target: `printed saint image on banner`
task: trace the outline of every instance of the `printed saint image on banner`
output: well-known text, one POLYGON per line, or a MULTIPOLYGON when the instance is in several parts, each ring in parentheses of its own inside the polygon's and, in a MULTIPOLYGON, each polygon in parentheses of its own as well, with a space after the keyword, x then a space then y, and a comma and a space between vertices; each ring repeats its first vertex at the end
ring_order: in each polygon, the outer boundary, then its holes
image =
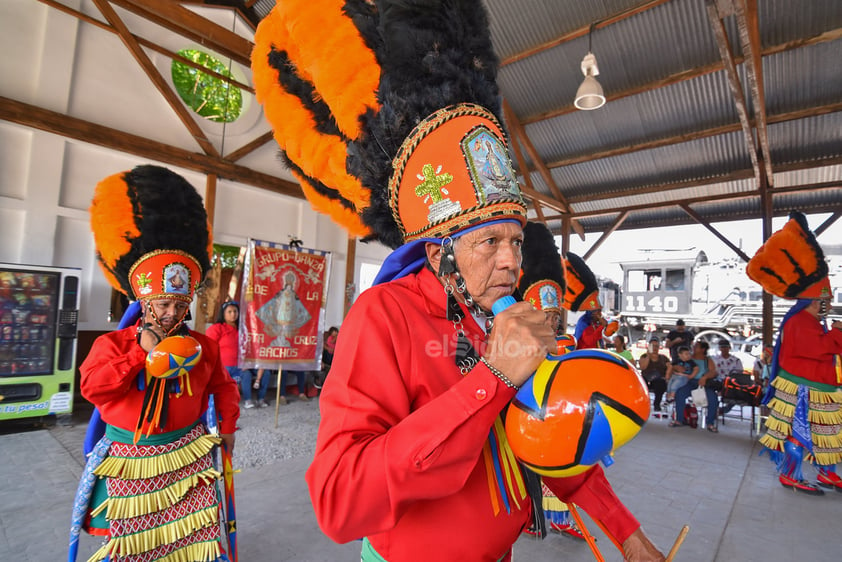
POLYGON ((330 261, 330 253, 253 240, 249 244, 244 271, 242 294, 241 344, 239 365, 243 368, 289 369, 293 370, 319 369, 323 344, 324 317, 330 261))

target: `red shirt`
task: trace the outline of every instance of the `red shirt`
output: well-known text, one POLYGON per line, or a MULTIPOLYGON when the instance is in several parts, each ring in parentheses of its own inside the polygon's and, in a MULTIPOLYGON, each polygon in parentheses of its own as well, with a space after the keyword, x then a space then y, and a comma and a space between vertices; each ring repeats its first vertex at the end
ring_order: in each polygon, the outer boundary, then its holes
MULTIPOLYGON (((515 394, 480 363, 463 377, 454 364, 454 326, 445 316, 445 294, 434 274, 424 268, 420 273, 364 291, 351 309, 340 334, 330 380, 320 396, 321 421, 314 460, 305 475, 320 528, 336 542, 346 542, 367 536, 378 553, 390 562, 440 560, 497 560, 509 550, 528 520, 530 510, 528 498, 510 513, 493 514, 482 451, 493 422, 515 394)), ((602 522, 621 543, 640 525, 613 493, 601 469, 596 468, 576 477, 565 479, 545 478, 545 482, 562 500, 574 502, 602 522)), ((462 325, 466 335, 477 346, 486 336, 468 313, 462 325)))
MULTIPOLYGON (((132 327, 108 333, 97 338, 81 367, 81 394, 99 409, 105 423, 134 432, 140 413, 145 392, 137 389, 137 375, 144 366, 147 354, 136 341, 136 328, 132 327)), ((189 335, 196 339, 202 347, 202 356, 200 361, 189 373, 192 397, 185 390, 179 398, 171 394, 167 422, 161 433, 187 427, 196 422, 207 408, 209 394, 214 394, 216 407, 221 417, 220 433, 234 433, 239 415, 239 392, 236 384, 220 363, 218 347, 202 334, 190 330, 189 335)))
POLYGON ((779 357, 779 366, 790 374, 816 382, 838 386, 833 355, 842 354, 842 330, 832 329, 825 333, 821 324, 815 317, 806 310, 802 310, 790 318, 784 326, 779 357))
POLYGON ((219 344, 220 356, 222 363, 225 367, 238 367, 238 349, 239 335, 238 328, 226 323, 214 323, 206 329, 206 336, 219 344))
POLYGON ((591 324, 584 329, 577 342, 577 349, 587 349, 602 348, 604 347, 602 343, 604 326, 601 324, 591 324))

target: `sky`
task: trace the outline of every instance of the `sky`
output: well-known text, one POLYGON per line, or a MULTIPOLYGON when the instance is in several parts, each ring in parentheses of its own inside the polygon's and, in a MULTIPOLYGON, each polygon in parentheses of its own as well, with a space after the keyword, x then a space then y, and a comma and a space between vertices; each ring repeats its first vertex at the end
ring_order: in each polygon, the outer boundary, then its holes
MULTIPOLYGON (((628 260, 630 252, 640 249, 694 249, 704 251, 710 261, 714 262, 721 259, 738 257, 734 252, 706 228, 697 224, 690 225, 632 230, 618 230, 610 235, 587 261, 593 272, 622 284, 622 271, 618 264, 624 260, 628 260)), ((761 220, 756 220, 713 223, 713 227, 751 258, 762 243, 762 233, 761 220)), ((576 234, 570 236, 570 251, 583 256, 600 237, 601 233, 587 234, 584 243, 576 234)), ((819 244, 842 244, 842 219, 840 219, 818 237, 819 244)), ((807 215, 808 225, 813 230, 820 226, 830 215, 829 213, 807 215)), ((772 232, 779 230, 786 223, 787 217, 773 217, 772 232)))

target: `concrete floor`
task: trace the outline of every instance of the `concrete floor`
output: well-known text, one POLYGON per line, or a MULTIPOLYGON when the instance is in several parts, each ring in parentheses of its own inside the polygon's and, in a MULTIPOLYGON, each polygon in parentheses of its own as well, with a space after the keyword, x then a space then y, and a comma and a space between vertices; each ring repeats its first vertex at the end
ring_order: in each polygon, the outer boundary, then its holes
MULTIPOLYGON (((750 435, 749 422, 729 419, 718 434, 686 428, 668 428, 666 420, 651 419, 637 438, 616 453, 616 463, 606 471, 618 494, 638 518, 653 541, 667 553, 684 523, 692 528, 675 560, 691 562, 724 561, 836 561, 842 557, 842 493, 829 493, 822 497, 804 496, 780 487, 768 457, 758 457, 756 438, 750 435)), ((85 425, 72 423, 47 429, 0 435, 0 561, 53 562, 66 559, 67 532, 73 496, 82 469, 80 447, 85 425)), ((351 561, 359 559, 359 543, 337 545, 323 535, 316 524, 303 479, 310 458, 300 457, 244 471, 236 475, 240 560, 245 562, 282 561, 351 561)), ((515 561, 589 561, 595 559, 585 543, 553 534, 542 541, 523 536, 515 546, 515 561)), ((606 561, 622 560, 618 552, 592 522, 587 526, 596 537, 606 561)), ((83 535, 79 559, 84 561, 96 548, 99 540, 83 535)), ((804 469, 814 478, 812 469, 804 469)))

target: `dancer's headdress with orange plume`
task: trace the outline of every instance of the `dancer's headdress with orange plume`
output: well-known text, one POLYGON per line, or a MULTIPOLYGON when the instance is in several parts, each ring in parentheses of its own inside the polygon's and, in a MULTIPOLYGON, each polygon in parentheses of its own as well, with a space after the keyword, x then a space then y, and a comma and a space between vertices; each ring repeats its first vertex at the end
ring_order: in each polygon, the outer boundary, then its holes
POLYGON ((496 218, 513 218, 524 225, 526 213, 508 151, 507 138, 498 118, 497 60, 493 52, 484 7, 474 0, 413 2, 348 0, 284 0, 261 22, 256 33, 252 64, 257 99, 262 103, 286 162, 315 209, 328 215, 354 235, 377 240, 394 249, 414 240, 445 238, 496 218))
POLYGON ((791 211, 789 219, 782 229, 772 234, 756 253, 747 265, 746 272, 749 277, 760 285, 768 292, 776 296, 788 299, 825 299, 831 297, 831 288, 829 280, 829 269, 822 250, 814 235, 810 230, 805 216, 797 211, 791 211))
POLYGON ((190 302, 209 269, 212 244, 206 213, 200 196, 184 178, 165 168, 148 164, 104 178, 96 187, 90 213, 98 261, 109 283, 131 299, 146 300, 169 298, 190 302))
MULTIPOLYGON (((90 211, 92 228, 99 262, 109 283, 132 299, 147 302, 160 299, 172 299, 190 303, 209 269, 212 241, 206 213, 200 196, 183 177, 165 168, 148 164, 104 178, 96 187, 90 211)), ((139 374, 139 385, 145 392, 134 436, 135 443, 143 432, 148 434, 166 425, 170 393, 190 392, 188 371, 201 358, 201 347, 191 336, 174 338, 167 337, 149 353, 145 370, 139 374), (181 354, 188 362, 180 361, 176 370, 169 369, 172 352, 175 348, 188 351, 181 354)), ((171 329, 163 331, 168 336, 186 332, 182 317, 171 329)), ((163 328, 151 308, 154 320, 163 328)))
POLYGON ((599 300, 599 288, 597 280, 591 269, 582 258, 573 253, 568 253, 565 260, 565 272, 566 290, 564 300, 564 308, 573 311, 585 311, 601 309, 602 305, 599 300))
POLYGON ((561 312, 561 303, 565 293, 565 279, 560 254, 552 234, 546 226, 541 223, 530 222, 524 227, 522 251, 522 275, 519 282, 519 289, 524 300, 530 302, 535 308, 548 312, 561 312))

